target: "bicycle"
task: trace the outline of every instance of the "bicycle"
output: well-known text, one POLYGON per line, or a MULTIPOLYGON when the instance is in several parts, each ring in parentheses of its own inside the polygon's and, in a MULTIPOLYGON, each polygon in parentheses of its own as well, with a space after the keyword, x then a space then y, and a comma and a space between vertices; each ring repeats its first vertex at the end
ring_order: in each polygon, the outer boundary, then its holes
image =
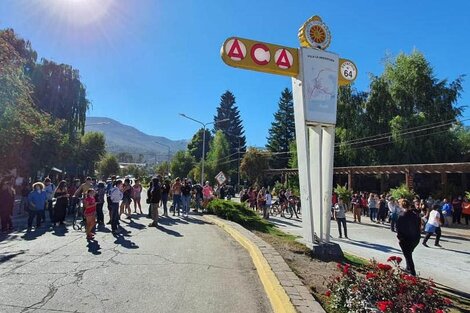
POLYGON ((79 198, 78 201, 76 209, 74 214, 73 217, 72 225, 74 230, 82 230, 85 225, 85 220, 83 212, 84 208, 83 207, 83 203, 81 198, 79 198))
POLYGON ((288 203, 284 210, 285 212, 283 216, 289 219, 291 219, 295 213, 296 218, 299 218, 297 211, 297 206, 298 200, 296 199, 297 198, 293 196, 289 198, 288 203))

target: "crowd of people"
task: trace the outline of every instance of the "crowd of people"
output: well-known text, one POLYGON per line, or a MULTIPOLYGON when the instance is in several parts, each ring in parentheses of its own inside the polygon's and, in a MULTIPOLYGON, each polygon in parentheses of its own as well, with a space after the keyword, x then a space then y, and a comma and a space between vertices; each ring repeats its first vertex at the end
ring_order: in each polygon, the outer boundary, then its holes
POLYGON ((416 275, 412 254, 414 250, 421 240, 421 235, 424 234, 422 245, 428 248, 428 241, 435 234, 434 246, 440 247, 441 227, 450 227, 456 224, 461 224, 464 219, 467 226, 469 225, 470 213, 470 200, 460 196, 453 197, 451 202, 446 197, 442 201, 434 199, 430 196, 426 199, 421 199, 417 196, 411 201, 404 199, 394 199, 390 194, 384 194, 380 195, 372 193, 360 192, 362 193, 355 193, 349 200, 349 207, 345 202, 346 199, 341 199, 334 193, 332 197, 332 217, 337 221, 338 225, 339 238, 342 238, 343 232, 346 238, 348 238, 347 232, 346 215, 346 211, 351 211, 353 216, 354 222, 361 223, 361 218, 368 217, 372 223, 377 223, 382 224, 389 223, 391 232, 397 232, 397 237, 405 258, 408 270, 412 275, 416 275))
MULTIPOLYGON (((138 178, 133 181, 129 178, 121 179, 113 176, 105 182, 88 177, 83 182, 78 179, 72 181, 60 180, 56 185, 49 177, 31 184, 26 182, 19 188, 20 200, 18 214, 28 213, 27 232, 31 232, 34 224, 35 229, 41 228, 48 218, 51 227, 59 227, 65 225, 66 215, 74 215, 78 211, 85 222, 87 239, 93 239, 95 234, 96 226, 103 227, 105 223, 104 205, 107 204, 109 219, 106 224, 110 225, 113 233, 118 233, 121 218, 132 219, 132 212, 143 214, 141 198, 144 190, 138 178)), ((195 211, 201 210, 206 207, 209 201, 216 197, 224 198, 233 193, 232 187, 223 185, 214 190, 207 180, 203 187, 199 184, 192 184, 191 180, 177 178, 172 181, 168 178, 158 175, 153 177, 147 190, 146 201, 148 205, 148 217, 152 219, 151 227, 158 226, 159 210, 161 206, 164 216, 168 216, 169 212, 184 218, 188 217, 192 203, 195 211), (172 200, 171 205, 168 209, 168 202, 172 200)), ((0 185, 0 216, 3 233, 13 230, 12 218, 16 192, 11 183, 12 179, 5 179, 0 185)))

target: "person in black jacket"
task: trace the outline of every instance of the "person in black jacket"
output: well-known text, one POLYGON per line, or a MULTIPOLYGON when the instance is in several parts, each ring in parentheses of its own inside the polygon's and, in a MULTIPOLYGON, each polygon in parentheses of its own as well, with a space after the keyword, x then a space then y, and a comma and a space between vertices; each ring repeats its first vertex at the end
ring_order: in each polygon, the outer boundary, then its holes
POLYGON ((158 223, 158 210, 159 204, 161 200, 162 193, 161 189, 161 185, 158 177, 154 177, 152 180, 151 188, 149 188, 147 192, 147 196, 149 200, 151 214, 152 216, 153 222, 149 224, 149 227, 157 227, 158 223))
POLYGON ((405 212, 399 216, 396 225, 397 237, 404 256, 406 261, 406 267, 407 271, 409 271, 411 275, 416 276, 415 266, 412 258, 412 254, 417 245, 419 244, 421 236, 420 233, 420 217, 410 208, 410 204, 408 200, 402 200, 401 205, 405 212))

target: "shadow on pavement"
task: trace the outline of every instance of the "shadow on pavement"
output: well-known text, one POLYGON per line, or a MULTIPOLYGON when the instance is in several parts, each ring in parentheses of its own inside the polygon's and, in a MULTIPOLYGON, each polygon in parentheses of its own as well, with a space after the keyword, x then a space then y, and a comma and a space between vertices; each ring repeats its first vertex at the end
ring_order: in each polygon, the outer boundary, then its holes
POLYGON ((268 220, 270 219, 267 220, 270 221, 274 223, 278 223, 287 225, 292 226, 298 228, 302 228, 302 226, 300 225, 295 224, 291 222, 285 220, 275 219, 268 220))
POLYGON ((203 220, 194 218, 189 216, 188 217, 183 220, 186 221, 189 223, 204 225, 205 224, 211 224, 203 220))
POLYGON ((450 249, 443 247, 442 250, 444 250, 449 251, 457 253, 462 254, 470 255, 470 252, 467 252, 458 250, 450 249))
POLYGON ((104 233, 111 233, 111 230, 105 226, 103 225, 98 225, 96 228, 96 230, 104 233))
POLYGON ((435 285, 436 283, 437 288, 442 290, 453 295, 456 295, 465 299, 470 300, 470 293, 467 293, 453 288, 439 283, 434 281, 435 285))
POLYGON ((134 222, 134 220, 130 220, 130 222, 126 224, 130 227, 140 230, 144 229, 147 227, 143 224, 142 224, 134 222))
POLYGON ((160 225, 159 224, 156 228, 159 230, 160 230, 168 234, 169 235, 171 235, 177 237, 182 237, 184 236, 180 233, 176 231, 168 229, 160 225))
POLYGON ((23 239, 29 241, 37 239, 39 236, 44 235, 47 231, 47 229, 43 226, 38 229, 36 229, 33 231, 26 232, 23 236, 20 237, 23 239))
POLYGON ((340 242, 350 244, 366 248, 368 248, 388 253, 397 252, 401 253, 401 250, 389 246, 378 244, 363 241, 359 241, 350 239, 346 241, 342 241, 340 242))
POLYGON ((8 261, 13 258, 19 255, 24 254, 26 250, 22 250, 12 253, 0 254, 0 264, 4 262, 8 261))
POLYGON ((179 218, 164 217, 160 217, 158 221, 158 223, 164 225, 169 226, 179 224, 189 224, 188 222, 179 218))
POLYGON ((66 235, 65 234, 69 232, 66 226, 64 225, 60 225, 55 227, 54 226, 52 234, 56 236, 62 237, 66 235))
POLYGON ((120 233, 119 234, 115 234, 114 237, 117 239, 113 242, 116 244, 118 244, 125 248, 130 249, 137 249, 140 247, 130 240, 126 239, 124 234, 120 233))
POLYGON ((88 252, 94 255, 100 255, 101 253, 101 248, 98 242, 98 241, 94 240, 87 240, 88 242, 87 244, 88 252))

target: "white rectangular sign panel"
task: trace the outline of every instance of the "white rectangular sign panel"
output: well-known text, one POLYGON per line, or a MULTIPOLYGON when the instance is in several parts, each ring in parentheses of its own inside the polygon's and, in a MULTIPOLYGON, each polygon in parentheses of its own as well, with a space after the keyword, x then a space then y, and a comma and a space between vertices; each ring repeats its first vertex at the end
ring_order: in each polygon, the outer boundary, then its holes
POLYGON ((306 48, 300 48, 301 69, 303 85, 303 91, 305 110, 305 121, 309 123, 328 124, 332 125, 336 124, 337 101, 338 79, 338 73, 339 59, 338 55, 321 50, 306 48))

